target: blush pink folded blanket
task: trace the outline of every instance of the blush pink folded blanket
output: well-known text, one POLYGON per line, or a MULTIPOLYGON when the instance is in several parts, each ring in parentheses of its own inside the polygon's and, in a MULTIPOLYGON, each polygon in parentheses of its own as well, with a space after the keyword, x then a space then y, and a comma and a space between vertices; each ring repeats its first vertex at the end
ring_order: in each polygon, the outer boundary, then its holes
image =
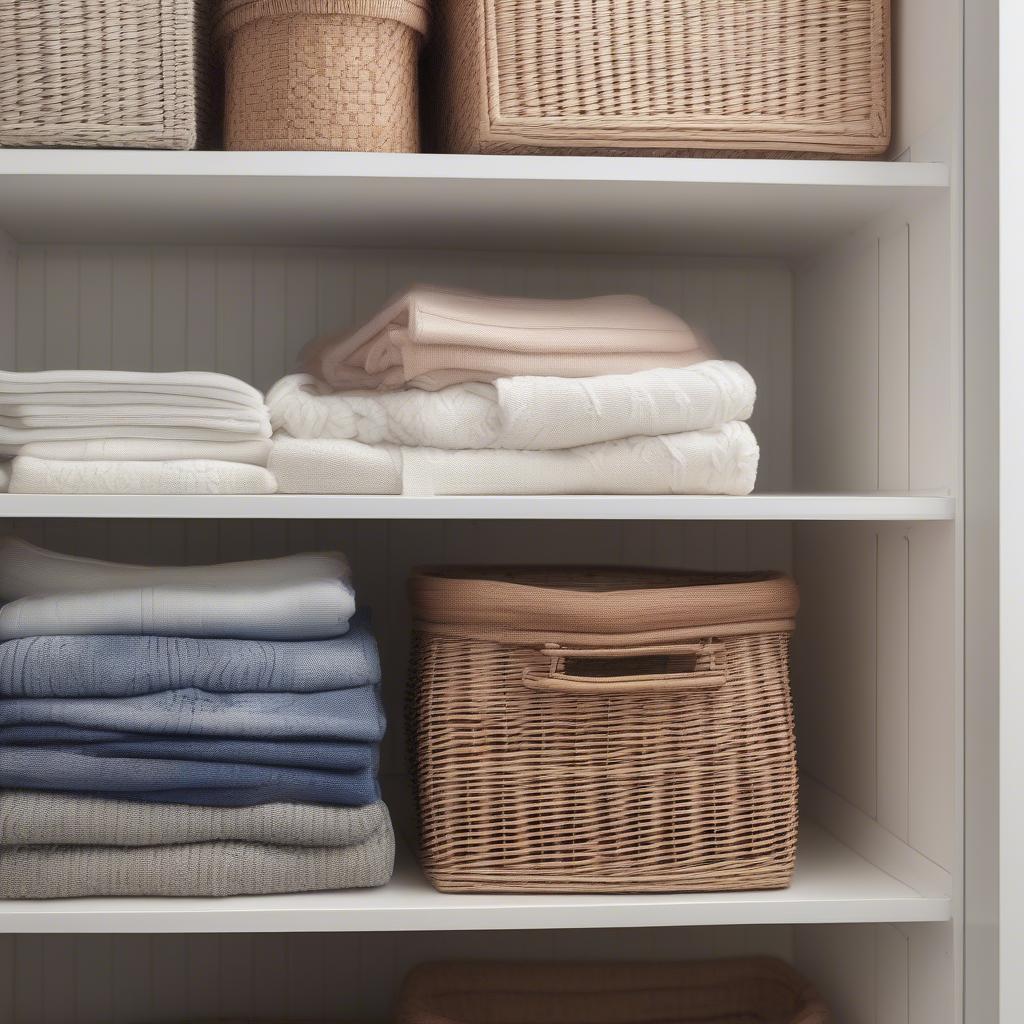
POLYGON ((711 348, 679 317, 639 296, 619 295, 567 300, 507 298, 418 286, 402 295, 354 333, 326 336, 311 343, 303 353, 303 369, 335 387, 392 390, 410 386, 430 390, 472 381, 486 382, 510 376, 581 377, 632 373, 655 368, 685 367, 715 356, 711 348))

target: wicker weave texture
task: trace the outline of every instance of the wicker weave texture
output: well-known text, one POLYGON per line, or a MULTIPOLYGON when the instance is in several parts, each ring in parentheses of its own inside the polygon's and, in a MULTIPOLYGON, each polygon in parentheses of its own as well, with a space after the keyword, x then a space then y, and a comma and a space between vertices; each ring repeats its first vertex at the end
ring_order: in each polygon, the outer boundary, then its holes
POLYGON ((37 0, 30 2, 0 2, 0 146, 118 147, 192 149, 208 117, 207 7, 203 0, 138 0, 132 3, 112 3, 107 0, 37 0))
POLYGON ((397 1024, 644 1024, 820 1024, 831 1022, 829 1011, 809 983, 782 961, 769 958, 742 959, 681 963, 603 963, 567 964, 457 962, 426 964, 414 969, 404 982, 396 1014, 397 1024))
MULTIPOLYGON (((417 75, 421 30, 413 25, 420 19, 425 27, 426 12, 421 3, 379 3, 382 11, 412 11, 413 17, 377 16, 369 13, 349 14, 333 0, 260 0, 248 3, 228 0, 217 32, 225 54, 225 147, 236 150, 416 151, 420 150, 417 75)), ((347 4, 349 10, 373 11, 373 3, 347 4)))
POLYGON ((797 835, 797 777, 787 660, 796 586, 776 576, 779 598, 775 622, 764 602, 764 579, 715 585, 706 578, 679 574, 679 586, 640 588, 635 575, 609 570, 587 573, 583 590, 576 586, 569 569, 552 571, 553 586, 539 583, 536 569, 511 599, 507 569, 494 572, 494 594, 488 598, 486 578, 471 580, 480 615, 466 609, 466 593, 455 573, 425 571, 412 580, 414 631, 409 704, 409 733, 420 823, 421 865, 435 888, 452 892, 640 892, 736 890, 785 887, 792 876, 797 835), (721 631, 700 622, 703 587, 734 590, 737 613, 750 596, 751 620, 745 626, 735 614, 721 631), (593 609, 604 593, 613 605, 632 604, 628 634, 604 631, 593 609), (521 624, 542 621, 544 629, 523 630, 521 624), (551 615, 561 600, 561 630, 551 615), (646 618, 650 632, 635 629, 646 618), (488 607, 493 623, 481 621, 488 607))
POLYGON ((891 117, 890 0, 523 0, 435 0, 435 35, 430 70, 437 145, 450 152, 687 155, 774 154, 866 157, 883 154, 889 146, 891 117))

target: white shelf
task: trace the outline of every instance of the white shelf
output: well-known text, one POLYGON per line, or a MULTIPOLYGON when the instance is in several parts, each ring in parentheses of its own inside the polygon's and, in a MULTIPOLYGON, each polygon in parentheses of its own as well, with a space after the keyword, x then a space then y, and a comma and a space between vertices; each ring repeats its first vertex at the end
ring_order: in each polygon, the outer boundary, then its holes
POLYGON ((402 854, 393 882, 379 889, 331 893, 213 899, 122 898, 0 902, 0 933, 99 933, 362 932, 494 930, 779 924, 948 921, 952 901, 945 895, 923 895, 865 861, 819 828, 803 825, 797 867, 791 888, 775 891, 679 895, 611 896, 450 895, 438 893, 425 881, 409 854, 402 854))
POLYGON ((942 164, 858 161, 753 160, 314 153, 195 153, 114 151, 0 150, 0 228, 21 241, 60 241, 334 244, 385 247, 728 253, 792 253, 808 250, 871 220, 915 193, 933 193, 949 188, 949 170, 942 164))
POLYGON ((956 503, 954 497, 928 494, 755 494, 747 496, 605 496, 443 496, 431 497, 356 495, 61 495, 1 494, 0 518, 234 518, 257 519, 485 519, 530 520, 628 520, 921 521, 954 519, 956 503))

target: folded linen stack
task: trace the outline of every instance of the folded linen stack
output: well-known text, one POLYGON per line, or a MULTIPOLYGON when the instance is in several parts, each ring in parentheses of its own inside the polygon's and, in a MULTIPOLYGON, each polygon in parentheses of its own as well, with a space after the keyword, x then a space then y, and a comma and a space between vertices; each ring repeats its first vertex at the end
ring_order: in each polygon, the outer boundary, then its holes
POLYGON ((412 494, 700 493, 746 494, 754 488, 759 450, 748 424, 757 391, 751 376, 737 363, 709 358, 710 352, 680 318, 634 295, 563 301, 496 298, 429 288, 411 290, 350 337, 318 340, 306 353, 306 373, 283 378, 266 395, 275 434, 269 465, 282 492, 412 494))
POLYGON ((244 382, 222 374, 192 371, 169 373, 72 370, 19 373, 0 371, 0 455, 16 456, 9 469, 9 491, 27 493, 169 494, 174 493, 274 493, 277 485, 266 467, 270 446, 270 423, 262 394, 244 382))
POLYGON ((102 562, 50 553, 14 538, 0 544, 0 684, 0 897, 43 898, 95 895, 211 896, 349 888, 384 884, 391 876, 395 837, 377 782, 378 749, 384 730, 378 653, 366 614, 356 612, 346 561, 331 552, 203 567, 148 567, 102 562))

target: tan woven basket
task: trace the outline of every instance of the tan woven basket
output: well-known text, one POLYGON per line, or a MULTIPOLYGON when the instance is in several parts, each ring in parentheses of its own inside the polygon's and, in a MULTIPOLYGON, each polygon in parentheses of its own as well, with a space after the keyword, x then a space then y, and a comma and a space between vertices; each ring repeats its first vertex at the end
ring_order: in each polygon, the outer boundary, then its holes
POLYGON ((438 889, 453 892, 646 892, 731 890, 785 887, 791 878, 797 834, 797 781, 788 667, 789 640, 798 603, 795 583, 779 574, 729 575, 617 569, 452 568, 419 571, 409 583, 415 623, 408 711, 424 873, 438 889))
POLYGON ((890 0, 622 0, 580 3, 576 0, 436 0, 430 73, 436 115, 434 144, 448 152, 688 155, 817 155, 866 157, 885 153, 890 142, 890 0))
POLYGON ((205 0, 137 0, 131 3, 112 3, 108 0, 1 0, 0 5, 0 146, 130 147, 139 148, 191 149, 210 120, 207 45, 209 30, 205 0))
POLYGON ((222 0, 214 35, 223 51, 225 70, 225 147, 236 150, 416 151, 420 150, 418 102, 418 53, 427 25, 427 0, 222 0))
POLYGON ((397 1013, 397 1024, 648 1024, 830 1024, 829 1012, 810 984, 783 962, 766 957, 689 963, 593 963, 579 964, 453 963, 425 964, 413 970, 404 982, 397 1013))

